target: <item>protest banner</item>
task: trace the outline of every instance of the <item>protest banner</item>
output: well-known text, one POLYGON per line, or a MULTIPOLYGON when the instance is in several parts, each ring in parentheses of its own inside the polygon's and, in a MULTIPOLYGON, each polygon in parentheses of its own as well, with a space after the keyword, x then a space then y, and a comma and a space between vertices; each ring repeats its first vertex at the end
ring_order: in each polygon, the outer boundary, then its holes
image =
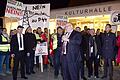
POLYGON ((24 15, 22 13, 23 3, 15 0, 7 0, 7 3, 5 13, 5 17, 9 17, 12 18, 10 17, 15 18, 21 19, 19 18, 24 15))
POLYGON ((24 4, 24 9, 23 16, 20 22, 21 22, 20 26, 23 22, 23 19, 26 18, 27 18, 31 27, 34 28, 40 27, 43 28, 48 28, 49 26, 50 12, 50 4, 24 4), (25 10, 26 9, 28 10, 25 10))

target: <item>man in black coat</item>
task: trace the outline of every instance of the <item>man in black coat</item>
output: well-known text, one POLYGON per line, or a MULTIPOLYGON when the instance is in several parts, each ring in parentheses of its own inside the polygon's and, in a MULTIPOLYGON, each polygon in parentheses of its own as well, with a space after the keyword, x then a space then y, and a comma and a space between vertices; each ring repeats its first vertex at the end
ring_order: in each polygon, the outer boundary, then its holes
POLYGON ((93 75, 93 70, 94 72, 94 74, 95 78, 99 78, 98 73, 99 60, 101 51, 101 44, 100 37, 96 35, 95 34, 95 30, 94 29, 90 29, 89 33, 90 33, 87 46, 89 47, 88 50, 88 55, 87 53, 88 61, 88 76, 90 79, 93 75), (94 66, 93 68, 93 64, 94 62, 94 66))
POLYGON ((17 80, 17 73, 18 71, 19 63, 20 61, 20 66, 21 78, 28 79, 25 75, 25 69, 24 65, 25 59, 24 61, 25 56, 24 47, 24 35, 22 34, 23 28, 22 26, 18 26, 17 29, 17 34, 12 36, 11 41, 11 46, 10 44, 11 48, 11 52, 14 53, 10 55, 13 57, 14 57, 14 61, 13 74, 13 80, 17 80))
POLYGON ((79 72, 81 57, 80 47, 81 41, 82 38, 80 33, 76 31, 73 30, 73 25, 71 23, 67 23, 65 28, 66 32, 65 36, 64 34, 62 38, 63 43, 62 56, 61 55, 62 60, 61 58, 62 65, 63 79, 64 80, 79 80, 79 72))
POLYGON ((111 30, 111 25, 109 24, 107 24, 105 28, 105 34, 104 32, 101 36, 102 42, 102 55, 104 59, 104 77, 103 75, 102 79, 107 77, 107 73, 109 72, 109 76, 110 80, 113 80, 113 69, 112 60, 114 57, 115 52, 116 38, 115 34, 110 32, 111 30))

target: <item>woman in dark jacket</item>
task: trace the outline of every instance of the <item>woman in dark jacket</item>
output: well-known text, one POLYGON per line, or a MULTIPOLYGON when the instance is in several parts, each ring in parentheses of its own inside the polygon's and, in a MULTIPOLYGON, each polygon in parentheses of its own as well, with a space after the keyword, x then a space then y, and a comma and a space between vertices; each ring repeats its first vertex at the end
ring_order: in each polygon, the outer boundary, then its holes
POLYGON ((31 73, 34 74, 35 73, 33 69, 34 67, 34 57, 35 53, 36 41, 36 37, 35 36, 32 32, 32 28, 30 27, 28 27, 25 32, 25 45, 26 59, 26 74, 30 75, 31 73))

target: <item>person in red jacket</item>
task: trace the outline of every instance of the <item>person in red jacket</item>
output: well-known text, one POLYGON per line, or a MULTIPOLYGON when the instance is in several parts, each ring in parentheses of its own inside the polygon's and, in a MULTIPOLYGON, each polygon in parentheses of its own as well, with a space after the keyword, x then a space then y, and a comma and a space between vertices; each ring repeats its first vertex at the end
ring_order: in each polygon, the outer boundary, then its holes
MULTIPOLYGON (((48 29, 46 28, 44 28, 44 33, 41 34, 41 37, 44 42, 48 42, 48 29)), ((44 70, 47 70, 49 62, 48 59, 48 55, 44 55, 43 58, 44 70)))
POLYGON ((118 54, 116 59, 117 63, 120 63, 120 36, 119 34, 117 41, 118 50, 118 54))

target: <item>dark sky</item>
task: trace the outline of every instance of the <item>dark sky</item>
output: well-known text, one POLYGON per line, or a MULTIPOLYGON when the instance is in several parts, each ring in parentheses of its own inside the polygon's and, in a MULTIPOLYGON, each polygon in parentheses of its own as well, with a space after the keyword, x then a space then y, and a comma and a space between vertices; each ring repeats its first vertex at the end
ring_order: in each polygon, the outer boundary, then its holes
MULTIPOLYGON (((89 4, 96 3, 104 2, 109 1, 116 1, 114 0, 17 0, 23 2, 25 4, 36 4, 49 3, 51 4, 51 9, 63 8, 66 7, 77 6, 89 4)), ((7 0, 0 0, 0 16, 3 16, 4 14, 4 12, 7 0)))

